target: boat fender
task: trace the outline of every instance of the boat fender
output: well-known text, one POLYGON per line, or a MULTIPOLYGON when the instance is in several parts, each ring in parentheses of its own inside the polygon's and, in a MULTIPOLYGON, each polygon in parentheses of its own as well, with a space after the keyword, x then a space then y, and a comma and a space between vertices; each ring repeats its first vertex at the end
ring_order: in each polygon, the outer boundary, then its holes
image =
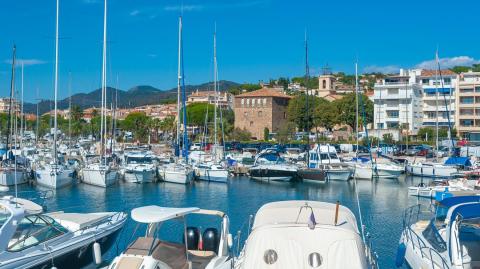
POLYGON ((402 242, 398 247, 397 251, 395 264, 397 267, 398 268, 402 267, 405 260, 406 249, 406 245, 402 242))
POLYGON ((101 264, 102 260, 101 247, 99 243, 97 242, 96 241, 93 245, 94 262, 98 265, 101 264))

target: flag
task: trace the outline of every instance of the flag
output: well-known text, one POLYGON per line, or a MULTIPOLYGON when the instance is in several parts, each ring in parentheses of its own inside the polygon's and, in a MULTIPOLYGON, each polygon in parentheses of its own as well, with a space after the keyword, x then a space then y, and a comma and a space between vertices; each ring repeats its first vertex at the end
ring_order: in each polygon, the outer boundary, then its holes
POLYGON ((312 209, 311 214, 308 221, 308 227, 313 230, 314 229, 316 224, 317 224, 315 218, 313 211, 312 209))

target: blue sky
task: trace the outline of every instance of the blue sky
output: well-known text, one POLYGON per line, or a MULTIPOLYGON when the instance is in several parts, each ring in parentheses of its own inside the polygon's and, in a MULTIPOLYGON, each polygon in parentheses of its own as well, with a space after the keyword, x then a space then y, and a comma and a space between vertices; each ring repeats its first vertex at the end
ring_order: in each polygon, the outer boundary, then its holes
MULTIPOLYGON (((353 61, 358 57, 361 71, 391 71, 401 67, 428 66, 438 45, 443 66, 475 63, 480 57, 479 46, 480 32, 477 13, 480 3, 476 1, 347 1, 227 0, 184 1, 184 44, 186 83, 192 84, 212 81, 212 33, 217 22, 218 45, 219 78, 241 82, 256 82, 280 76, 297 76, 303 73, 304 52, 303 48, 304 30, 308 30, 311 72, 316 75, 326 63, 335 71, 353 72, 353 61)), ((181 1, 160 0, 109 0, 108 39, 108 85, 115 86, 118 75, 120 89, 127 89, 137 85, 151 85, 165 90, 176 86, 177 35, 181 1)), ((0 8, 0 97, 9 93, 11 51, 13 43, 17 43, 17 57, 25 63, 25 100, 34 101, 38 88, 40 98, 51 98, 53 94, 55 0, 1 0, 0 8)), ((68 96, 68 72, 72 73, 72 93, 85 92, 100 87, 103 10, 103 0, 60 0, 60 98, 68 96)), ((19 75, 16 88, 20 88, 19 75)))

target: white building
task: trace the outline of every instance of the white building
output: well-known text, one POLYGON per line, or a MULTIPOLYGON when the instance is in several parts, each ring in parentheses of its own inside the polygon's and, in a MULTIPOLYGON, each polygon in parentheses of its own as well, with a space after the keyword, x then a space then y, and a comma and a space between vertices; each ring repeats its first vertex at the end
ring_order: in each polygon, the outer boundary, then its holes
POLYGON ((459 136, 468 140, 477 142, 480 141, 480 72, 470 72, 472 71, 460 74, 457 85, 456 96, 456 113, 457 131, 459 136))
POLYGON ((422 87, 417 82, 417 77, 422 74, 420 69, 406 70, 400 69, 400 74, 386 77, 375 84, 374 89, 374 128, 379 130, 379 133, 386 129, 404 129, 408 126, 408 135, 416 135, 422 124, 422 87))
POLYGON ((422 70, 420 76, 417 77, 417 83, 421 85, 423 92, 423 127, 436 127, 438 122, 438 126, 441 127, 447 128, 449 123, 448 119, 450 116, 450 125, 453 129, 455 125, 455 89, 458 81, 457 74, 449 70, 442 70, 439 72, 435 70, 422 70))

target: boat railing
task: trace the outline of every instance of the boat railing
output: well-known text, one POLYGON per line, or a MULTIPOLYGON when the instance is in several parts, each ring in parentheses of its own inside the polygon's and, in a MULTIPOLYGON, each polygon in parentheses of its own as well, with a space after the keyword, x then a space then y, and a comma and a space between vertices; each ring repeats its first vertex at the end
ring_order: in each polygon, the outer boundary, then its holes
POLYGON ((365 253, 366 257, 371 269, 378 269, 380 268, 378 264, 378 254, 374 251, 372 250, 374 249, 373 245, 373 241, 369 233, 367 232, 365 236, 365 253))
MULTIPOLYGON (((420 215, 425 212, 421 210, 421 204, 406 208, 403 223, 403 232, 405 242, 410 242, 412 247, 414 251, 418 251, 423 259, 424 258, 430 261, 431 265, 431 269, 438 269, 436 268, 446 269, 450 268, 448 264, 439 252, 427 244, 425 242, 417 233, 417 232, 412 229, 411 225, 418 222, 420 215)), ((431 214, 431 209, 427 211, 431 214)))

